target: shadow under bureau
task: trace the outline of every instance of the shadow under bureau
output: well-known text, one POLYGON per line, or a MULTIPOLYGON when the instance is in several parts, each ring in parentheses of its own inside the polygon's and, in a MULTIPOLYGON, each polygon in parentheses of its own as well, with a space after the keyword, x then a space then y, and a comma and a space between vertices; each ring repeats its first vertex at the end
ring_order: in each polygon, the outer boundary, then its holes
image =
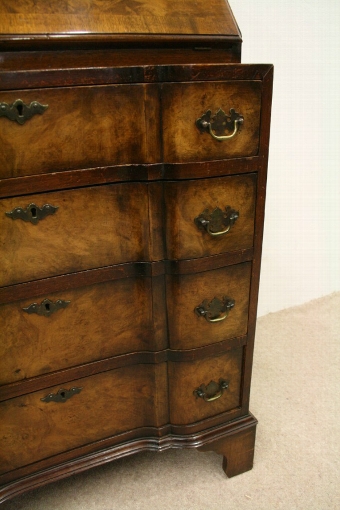
MULTIPOLYGON (((54 40, 39 29, 39 12, 32 18, 37 30, 25 39, 20 14, 5 17, 18 20, 18 33, 1 36, 0 107, 0 364, 0 500, 65 476, 144 449, 163 450, 174 446, 216 451, 223 456, 223 467, 229 477, 252 468, 256 420, 248 411, 262 240, 273 66, 239 64, 240 36, 227 4, 219 0, 214 7, 222 9, 229 36, 197 34, 183 20, 184 33, 177 35, 104 32, 63 35, 63 13, 47 15, 47 24, 59 23, 54 40)), ((142 9, 156 9, 157 2, 140 3, 139 21, 159 18, 142 9)), ((93 3, 93 23, 103 22, 93 3)), ((124 9, 116 19, 124 19, 124 9)))

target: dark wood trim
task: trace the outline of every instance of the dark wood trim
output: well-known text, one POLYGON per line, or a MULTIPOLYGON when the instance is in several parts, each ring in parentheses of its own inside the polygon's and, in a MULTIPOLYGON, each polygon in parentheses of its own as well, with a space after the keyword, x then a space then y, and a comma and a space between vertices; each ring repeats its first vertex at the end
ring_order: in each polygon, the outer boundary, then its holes
POLYGON ((180 82, 241 80, 247 81, 262 80, 269 71, 272 66, 268 64, 231 64, 208 64, 143 66, 123 67, 115 67, 83 69, 76 68, 70 69, 17 71, 19 72, 4 71, 0 73, 0 89, 5 90, 14 90, 24 88, 56 87, 117 84, 180 82))
POLYGON ((57 34, 1 34, 0 39, 0 51, 32 51, 39 50, 44 51, 49 50, 68 49, 82 50, 101 49, 125 49, 142 48, 147 49, 155 48, 159 49, 176 48, 190 48, 198 46, 209 46, 215 48, 228 48, 236 45, 237 50, 240 52, 240 47, 242 42, 241 35, 204 35, 192 34, 188 35, 182 34, 120 34, 57 34))
POLYGON ((166 274, 174 275, 198 273, 220 268, 227 266, 249 261, 253 259, 253 248, 231 252, 195 259, 171 260, 165 260, 166 274))
POLYGON ((171 425, 171 430, 173 434, 180 435, 195 434, 208 429, 214 427, 225 424, 239 418, 243 415, 240 407, 235 407, 233 409, 205 419, 198 422, 185 425, 171 425))
POLYGON ((261 159, 257 157, 224 160, 173 164, 163 164, 128 165, 69 170, 11 178, 0 179, 0 199, 15 196, 22 196, 37 193, 97 185, 115 183, 137 181, 147 182, 158 181, 198 179, 219 177, 253 172, 257 172, 261 159))
POLYGON ((143 61, 143 65, 168 65, 210 63, 240 63, 240 45, 236 43, 224 44, 222 48, 200 43, 199 45, 186 48, 177 48, 171 47, 163 49, 157 47, 144 49, 140 47, 136 48, 127 48, 84 50, 71 50, 67 49, 56 51, 10 51, 1 53, 1 72, 22 71, 37 71, 47 69, 51 70, 85 68, 106 68, 128 66, 139 66, 143 61))
POLYGON ((231 338, 221 342, 194 349, 182 350, 176 350, 166 349, 158 352, 144 351, 129 353, 100 360, 74 367, 53 372, 8 384, 0 387, 0 402, 36 391, 51 387, 58 385, 62 385, 76 380, 96 374, 128 366, 140 364, 156 364, 168 361, 181 362, 188 362, 215 356, 225 353, 226 351, 246 345, 247 339, 247 335, 235 338, 231 338))
POLYGON ((45 192, 52 190, 54 191, 78 187, 122 182, 158 180, 162 178, 162 164, 144 164, 139 165, 129 165, 91 168, 70 170, 25 176, 14 178, 0 179, 0 198, 25 195, 36 193, 45 192))
MULTIPOLYGON (((0 304, 13 302, 31 297, 37 297, 45 294, 73 289, 83 286, 87 286, 102 282, 115 280, 123 278, 146 276, 151 276, 152 270, 152 263, 133 263, 123 264, 97 269, 93 269, 76 273, 62 275, 44 279, 0 288, 0 304)), ((159 263, 153 263, 156 265, 159 263)))
POLYGON ((24 299, 36 297, 45 294, 69 290, 104 282, 133 277, 154 277, 165 274, 175 275, 202 272, 252 260, 253 254, 253 249, 239 251, 195 259, 170 261, 170 260, 151 262, 137 262, 127 263, 95 269, 91 269, 75 273, 72 273, 24 283, 17 284, 0 288, 0 304, 9 303, 24 299))
POLYGON ((225 422, 196 433, 187 428, 186 434, 175 434, 170 424, 159 428, 150 427, 138 429, 79 448, 64 453, 0 476, 0 484, 5 486, 0 489, 0 503, 12 497, 55 481, 128 455, 147 450, 161 452, 173 447, 190 448, 200 448, 227 437, 252 428, 258 423, 252 414, 248 414, 232 421, 225 422))
POLYGON ((200 359, 204 359, 222 354, 229 350, 242 347, 242 346, 246 345, 247 339, 247 334, 236 338, 231 338, 224 341, 201 347, 193 349, 181 350, 175 350, 167 349, 167 361, 182 362, 194 361, 200 359))
POLYGON ((186 65, 156 66, 153 68, 149 66, 145 66, 145 80, 148 82, 154 81, 161 82, 179 82, 214 81, 239 80, 248 81, 263 80, 266 75, 272 66, 271 64, 196 64, 188 66, 186 65))
POLYGON ((241 158, 200 162, 180 163, 165 163, 164 168, 163 179, 168 180, 175 180, 194 179, 226 176, 234 174, 256 172, 258 169, 259 159, 256 155, 255 157, 241 158))
POLYGON ((258 186, 256 210, 255 215, 254 248, 254 257, 252 265, 252 272, 249 305, 248 332, 248 342, 245 350, 243 372, 242 407, 244 412, 248 412, 249 406, 249 399, 252 370, 257 313, 258 297, 260 277, 262 246, 264 225, 265 207, 265 201, 267 174, 270 127, 271 106, 273 82, 273 66, 271 66, 263 79, 263 94, 264 100, 262 104, 261 130, 260 151, 260 163, 257 186, 258 186))
POLYGON ((6 400, 54 386, 69 383, 76 380, 96 374, 132 365, 141 364, 154 364, 166 361, 167 355, 167 350, 155 352, 138 352, 121 355, 62 370, 16 382, 0 387, 0 401, 6 400))
POLYGON ((134 67, 115 67, 84 69, 75 68, 71 69, 33 70, 27 70, 14 72, 10 71, 8 72, 4 71, 0 73, 0 89, 5 90, 28 89, 37 88, 98 85, 144 83, 144 68, 136 66, 134 67))

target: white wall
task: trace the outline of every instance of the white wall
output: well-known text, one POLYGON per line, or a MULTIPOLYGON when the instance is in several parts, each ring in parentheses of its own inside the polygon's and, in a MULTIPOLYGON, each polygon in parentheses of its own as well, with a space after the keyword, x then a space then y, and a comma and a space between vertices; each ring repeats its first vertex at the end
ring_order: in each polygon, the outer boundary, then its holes
POLYGON ((275 67, 271 138, 264 242, 258 316, 302 303, 340 289, 340 34, 340 0, 229 0, 243 36, 242 63, 273 63, 275 67))

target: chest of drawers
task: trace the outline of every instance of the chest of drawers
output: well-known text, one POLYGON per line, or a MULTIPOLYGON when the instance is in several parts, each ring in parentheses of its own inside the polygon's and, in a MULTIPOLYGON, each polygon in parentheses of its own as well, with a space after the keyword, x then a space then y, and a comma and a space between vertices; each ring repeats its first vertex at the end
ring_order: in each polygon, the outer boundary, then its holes
POLYGON ((223 468, 230 477, 252 468, 256 420, 248 411, 262 240, 272 84, 272 65, 240 65, 241 36, 228 5, 222 0, 206 5, 202 2, 147 1, 129 2, 35 2, 33 11, 28 1, 0 1, 3 12, 0 29, 0 257, 0 501, 48 482, 144 449, 161 450, 173 447, 213 450, 223 455, 223 468))

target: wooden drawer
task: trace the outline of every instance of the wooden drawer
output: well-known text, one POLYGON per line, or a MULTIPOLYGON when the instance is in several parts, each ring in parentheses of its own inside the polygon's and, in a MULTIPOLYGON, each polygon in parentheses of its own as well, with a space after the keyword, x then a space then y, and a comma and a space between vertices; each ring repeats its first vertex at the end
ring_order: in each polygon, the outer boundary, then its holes
POLYGON ((77 380, 62 386, 50 388, 0 403, 0 435, 1 439, 0 460, 0 474, 77 447, 124 432, 146 426, 160 426, 167 423, 166 363, 155 365, 137 365, 118 369, 77 380), (61 389, 68 390, 72 388, 82 388, 80 393, 75 393, 69 400, 62 402, 44 402, 40 400, 52 393, 56 394, 61 389))
POLYGON ((136 183, 125 183, 29 196, 0 200, 0 258, 2 262, 0 272, 0 285, 8 285, 40 278, 131 261, 144 260, 148 258, 149 229, 148 218, 148 190, 146 184, 136 183), (27 214, 29 218, 40 216, 38 209, 47 205, 59 208, 36 224, 11 217, 5 214, 19 208, 25 209, 32 204, 27 214))
MULTIPOLYGON (((262 81, 227 81, 220 82, 175 83, 162 85, 162 111, 164 160, 169 163, 214 160, 257 155, 259 146, 259 138, 261 110, 262 81), (233 138, 222 141, 215 140, 208 132, 201 132, 195 123, 210 109, 212 118, 220 109, 229 116, 232 108, 243 117, 243 124, 239 125, 237 133, 233 138)), ((230 132, 225 130, 225 135, 229 136, 230 132)))
MULTIPOLYGON (((49 107, 41 114, 34 115, 22 125, 15 121, 0 117, 0 142, 1 146, 0 161, 0 178, 5 178, 82 168, 126 164, 154 163, 158 161, 157 139, 153 134, 148 140, 149 122, 156 130, 157 122, 158 94, 155 85, 116 85, 114 86, 102 86, 21 90, 13 92, 0 92, 0 102, 11 106, 19 98, 26 105, 36 102, 49 107), (146 103, 150 106, 147 116, 145 112, 146 103)), ((19 104, 16 108, 25 112, 25 106, 19 104)))
POLYGON ((233 409, 240 405, 241 378, 243 351, 240 347, 222 355, 192 362, 169 362, 169 390, 170 420, 172 424, 181 425, 193 423, 233 409), (198 396, 201 391, 204 395, 198 396), (212 382, 216 384, 208 385, 212 382))
POLYGON ((157 327, 157 321, 153 316, 153 298, 151 277, 137 277, 105 282, 85 287, 53 293, 6 304, 0 305, 0 385, 71 367, 125 353, 143 351, 158 351, 165 347, 165 332, 157 327))
POLYGON ((257 177, 255 173, 228 177, 165 183, 166 223, 166 236, 168 259, 195 258, 243 249, 251 248, 253 244, 256 190, 257 177))
POLYGON ((167 302, 169 321, 169 344, 172 349, 191 349, 247 334, 248 314, 248 307, 251 272, 251 262, 241 264, 195 274, 172 276, 167 276, 167 302), (207 313, 203 314, 204 309, 207 313))

